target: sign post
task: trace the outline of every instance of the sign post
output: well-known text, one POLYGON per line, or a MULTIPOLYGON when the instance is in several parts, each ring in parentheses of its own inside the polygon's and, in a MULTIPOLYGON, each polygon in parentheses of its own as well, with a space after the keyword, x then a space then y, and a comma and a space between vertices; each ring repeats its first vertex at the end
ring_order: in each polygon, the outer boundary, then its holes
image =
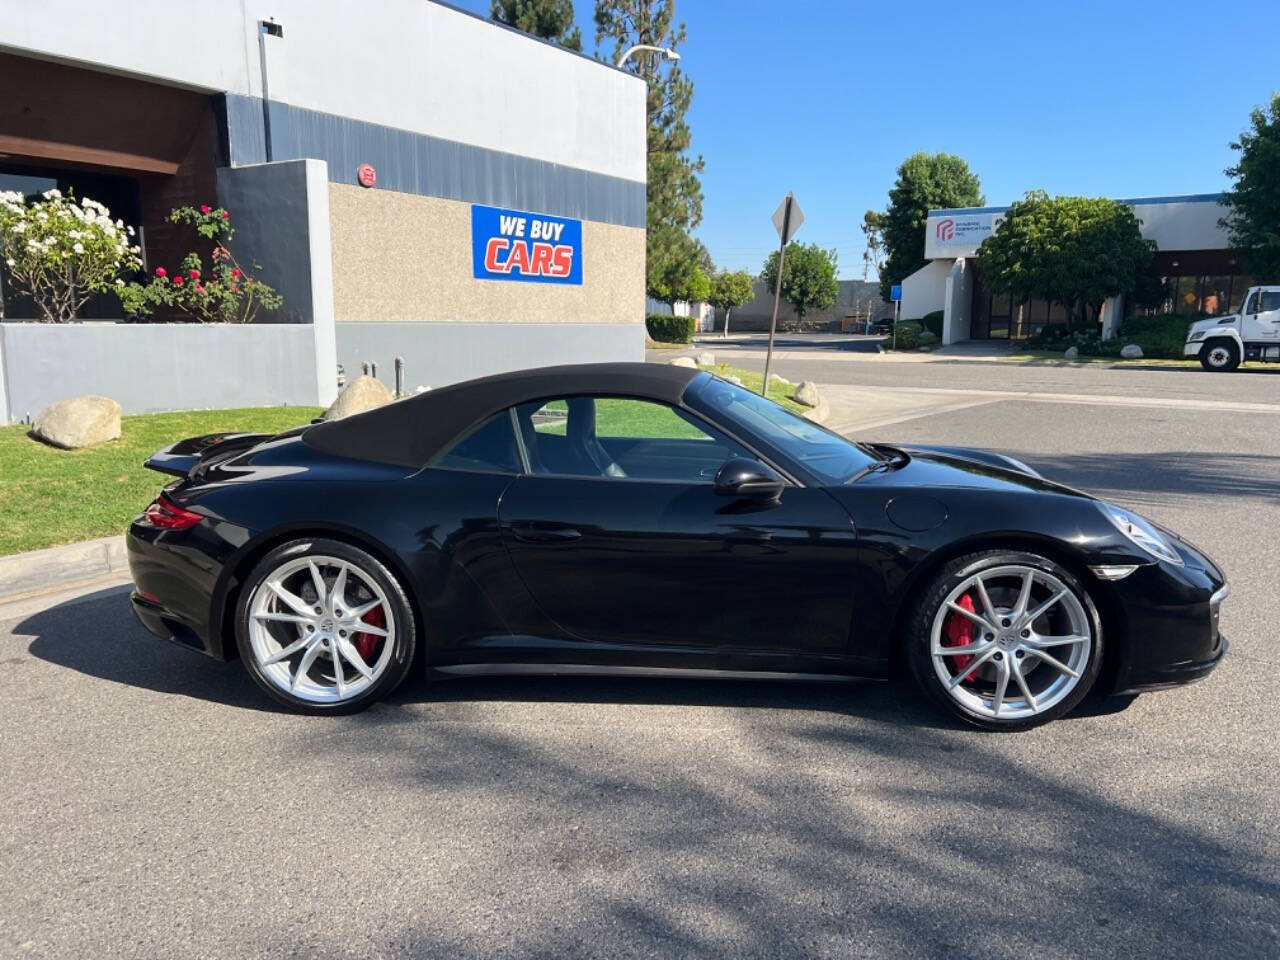
POLYGON ((761 395, 767 398, 780 297, 780 289, 784 271, 786 246, 803 222, 804 216, 795 200, 793 193, 789 191, 783 201, 773 215, 772 220, 780 237, 780 250, 779 261, 775 283, 774 300, 761 395))
POLYGON ((902 297, 902 288, 901 284, 895 284, 891 286, 891 300, 894 305, 893 348, 896 350, 896 337, 900 311, 900 305, 902 297))

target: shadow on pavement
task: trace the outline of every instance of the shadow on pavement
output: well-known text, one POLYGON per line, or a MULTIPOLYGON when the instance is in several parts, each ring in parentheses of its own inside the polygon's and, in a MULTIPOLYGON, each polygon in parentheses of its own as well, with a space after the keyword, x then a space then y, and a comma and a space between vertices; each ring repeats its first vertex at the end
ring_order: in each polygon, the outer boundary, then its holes
POLYGON ((128 585, 110 588, 55 606, 18 621, 13 633, 34 636, 27 649, 36 658, 100 679, 159 692, 197 698, 236 707, 280 713, 274 703, 258 691, 239 663, 220 663, 170 642, 153 637, 134 621, 128 606, 128 585))
POLYGON ((1028 452, 1006 451, 1030 464, 1047 478, 1092 492, 1115 496, 1131 503, 1212 497, 1251 497, 1274 503, 1280 498, 1280 456, 1257 454, 1169 452, 1123 454, 1082 454, 1054 457, 1028 452))

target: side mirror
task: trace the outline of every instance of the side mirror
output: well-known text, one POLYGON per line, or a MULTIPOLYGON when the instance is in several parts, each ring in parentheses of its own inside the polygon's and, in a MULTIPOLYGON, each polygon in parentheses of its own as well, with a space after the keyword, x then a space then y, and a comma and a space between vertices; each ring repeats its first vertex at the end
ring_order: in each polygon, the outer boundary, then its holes
POLYGON ((714 482, 715 492, 720 495, 763 501, 776 501, 780 498, 786 482, 772 469, 760 461, 742 458, 732 458, 717 471, 714 482))

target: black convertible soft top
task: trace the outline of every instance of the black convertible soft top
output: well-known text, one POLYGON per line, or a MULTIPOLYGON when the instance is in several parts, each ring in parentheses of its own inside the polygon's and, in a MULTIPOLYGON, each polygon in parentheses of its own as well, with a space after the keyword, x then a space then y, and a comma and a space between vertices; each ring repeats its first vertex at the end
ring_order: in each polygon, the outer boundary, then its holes
POLYGON ((701 374, 697 369, 667 364, 633 363, 606 363, 560 366, 506 373, 464 382, 416 395, 354 416, 313 425, 302 432, 302 440, 315 449, 338 456, 410 467, 421 467, 465 430, 507 407, 534 400, 569 395, 609 395, 647 398, 678 405, 690 382, 701 374))

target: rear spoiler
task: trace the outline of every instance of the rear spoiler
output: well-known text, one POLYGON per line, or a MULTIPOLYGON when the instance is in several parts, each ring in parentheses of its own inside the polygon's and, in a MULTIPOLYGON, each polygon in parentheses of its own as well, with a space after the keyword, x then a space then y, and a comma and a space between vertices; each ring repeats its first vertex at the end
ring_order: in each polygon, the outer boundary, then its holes
POLYGON ((161 449, 148 458, 144 464, 147 468, 178 477, 187 477, 204 461, 215 454, 222 455, 248 449, 271 438, 272 434, 238 433, 219 433, 188 438, 161 449))

